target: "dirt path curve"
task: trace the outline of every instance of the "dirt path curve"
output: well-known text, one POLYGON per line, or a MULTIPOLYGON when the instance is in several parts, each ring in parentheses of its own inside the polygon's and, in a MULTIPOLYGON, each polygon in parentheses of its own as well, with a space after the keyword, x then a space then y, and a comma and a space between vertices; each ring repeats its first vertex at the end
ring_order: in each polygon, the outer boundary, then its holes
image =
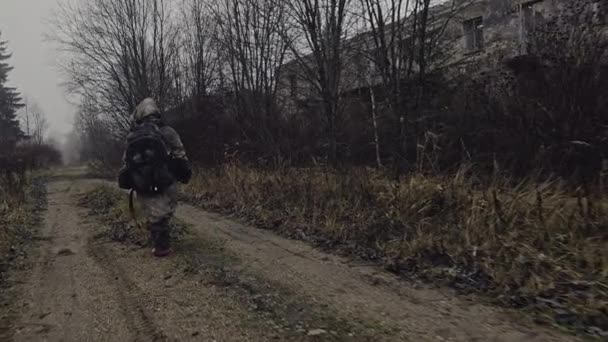
POLYGON ((322 253, 303 243, 287 240, 183 204, 178 211, 178 218, 189 225, 190 233, 176 244, 176 256, 161 261, 150 257, 148 250, 111 242, 99 234, 101 224, 78 205, 78 196, 100 182, 83 178, 81 169, 61 170, 48 185, 48 207, 30 268, 16 272, 12 277, 11 302, 0 309, 0 316, 9 317, 8 335, 0 337, 1 341, 306 341, 568 341, 575 339, 542 328, 516 323, 513 313, 477 304, 455 296, 447 291, 416 289, 373 267, 355 265, 344 259, 322 253))

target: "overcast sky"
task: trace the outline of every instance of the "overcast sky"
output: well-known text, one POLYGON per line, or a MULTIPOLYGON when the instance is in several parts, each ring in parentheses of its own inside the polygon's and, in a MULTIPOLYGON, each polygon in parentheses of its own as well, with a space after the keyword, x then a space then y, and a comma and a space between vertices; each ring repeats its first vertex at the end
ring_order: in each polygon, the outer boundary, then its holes
POLYGON ((71 129, 72 120, 75 109, 66 99, 64 91, 60 86, 61 76, 54 61, 56 54, 52 45, 44 41, 44 34, 48 29, 46 21, 57 7, 60 0, 0 0, 0 30, 2 34, 0 39, 8 41, 8 48, 14 55, 8 62, 15 68, 9 75, 11 85, 17 87, 21 94, 37 102, 47 115, 51 127, 50 134, 57 137, 66 133, 71 129))

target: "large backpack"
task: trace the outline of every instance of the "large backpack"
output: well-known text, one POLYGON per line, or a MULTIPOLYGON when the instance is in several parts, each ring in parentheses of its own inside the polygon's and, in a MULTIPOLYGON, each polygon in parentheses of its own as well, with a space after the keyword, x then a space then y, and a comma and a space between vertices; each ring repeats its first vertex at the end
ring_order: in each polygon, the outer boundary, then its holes
POLYGON ((162 192, 176 181, 169 171, 168 167, 170 152, 161 132, 156 124, 150 122, 146 122, 136 126, 127 137, 126 158, 126 165, 129 171, 131 188, 139 193, 148 194, 153 194, 162 192))

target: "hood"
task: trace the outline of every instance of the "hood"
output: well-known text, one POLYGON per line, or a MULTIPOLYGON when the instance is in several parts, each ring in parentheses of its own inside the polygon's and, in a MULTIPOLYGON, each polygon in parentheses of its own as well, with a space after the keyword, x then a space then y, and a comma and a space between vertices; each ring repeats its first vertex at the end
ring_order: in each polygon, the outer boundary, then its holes
POLYGON ((141 121, 153 114, 159 114, 160 116, 160 111, 154 99, 150 98, 146 98, 137 106, 133 114, 133 121, 136 122, 141 121))

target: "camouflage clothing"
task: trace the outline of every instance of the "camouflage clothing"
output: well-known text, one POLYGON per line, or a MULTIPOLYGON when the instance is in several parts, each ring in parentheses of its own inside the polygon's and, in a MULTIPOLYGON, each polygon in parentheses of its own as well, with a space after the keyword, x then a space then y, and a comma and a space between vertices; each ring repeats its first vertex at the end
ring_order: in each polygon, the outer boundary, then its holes
MULTIPOLYGON (((169 248, 170 242, 170 227, 169 223, 174 214, 177 207, 177 184, 174 183, 162 193, 150 195, 138 195, 138 201, 146 216, 152 240, 156 248, 164 250, 169 248)), ((170 156, 174 159, 187 159, 185 149, 177 132, 172 128, 168 126, 163 126, 160 129, 165 141, 170 149, 170 156)))
MULTIPOLYGON (((176 181, 162 193, 154 194, 137 194, 137 200, 145 215, 147 224, 151 234, 151 239, 157 249, 168 249, 170 244, 170 227, 169 223, 174 214, 177 207, 177 197, 178 193, 176 181)), ((160 118, 159 111, 152 99, 145 99, 137 108, 133 115, 134 123, 141 122, 145 120, 154 120, 158 125, 161 133, 170 152, 170 159, 179 159, 187 161, 186 153, 179 134, 171 127, 162 125, 160 118)))

